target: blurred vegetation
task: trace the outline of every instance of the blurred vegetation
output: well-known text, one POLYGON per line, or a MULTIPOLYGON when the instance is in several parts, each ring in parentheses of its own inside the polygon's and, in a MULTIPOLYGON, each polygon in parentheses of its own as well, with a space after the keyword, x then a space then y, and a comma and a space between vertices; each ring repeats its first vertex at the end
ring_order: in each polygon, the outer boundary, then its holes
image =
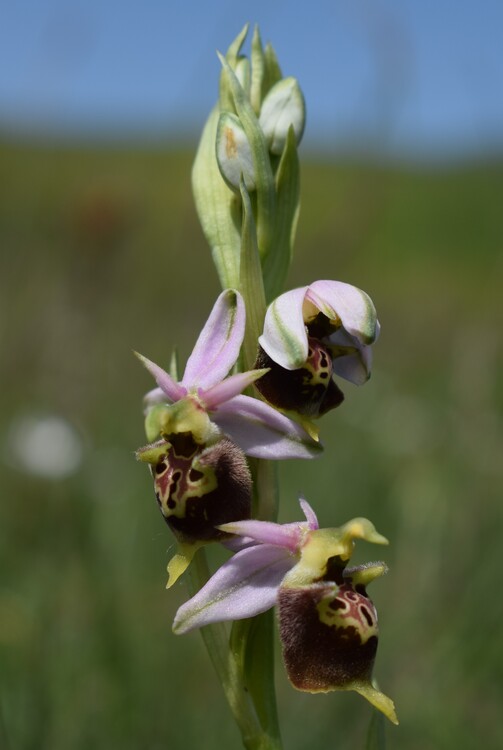
MULTIPOLYGON (((135 463, 133 451, 144 441, 140 399, 152 382, 130 353, 133 348, 166 365, 175 344, 184 361, 219 290, 189 192, 191 154, 168 151, 0 145, 0 284, 2 495, 0 509, 0 747, 9 750, 239 748, 240 740, 197 633, 175 638, 169 624, 185 595, 184 582, 165 593, 165 567, 173 541, 157 510, 147 469, 135 463), (57 415, 74 428, 84 447, 79 469, 64 478, 46 478, 30 471, 30 445, 13 447, 13 429, 20 419, 57 415)), ((391 572, 370 591, 380 612, 381 640, 375 672, 384 691, 395 699, 402 726, 386 728, 391 750, 502 748, 503 644, 499 546, 502 542, 501 482, 503 470, 501 350, 502 162, 439 167, 318 162, 303 164, 302 207, 291 286, 322 278, 337 278, 361 286, 375 299, 382 325, 372 381, 362 389, 346 386, 346 403, 323 420, 324 459, 282 465, 281 521, 299 518, 297 496, 302 491, 317 510, 323 525, 337 525, 356 515, 367 515, 392 542, 389 548, 358 547, 357 561, 385 558, 391 572)), ((305 695, 290 689, 278 656, 277 684, 286 749, 362 748, 371 710, 356 694, 305 695)))

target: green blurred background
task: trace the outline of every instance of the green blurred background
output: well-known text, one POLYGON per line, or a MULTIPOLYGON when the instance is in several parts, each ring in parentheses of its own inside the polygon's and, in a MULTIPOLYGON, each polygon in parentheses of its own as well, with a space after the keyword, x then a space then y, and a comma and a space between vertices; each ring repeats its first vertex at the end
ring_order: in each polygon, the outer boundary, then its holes
MULTIPOLYGON (((133 348, 166 366, 174 345, 186 359, 220 289, 191 198, 190 170, 202 121, 215 98, 218 72, 214 48, 224 49, 247 19, 236 3, 89 2, 70 4, 21 0, 9 6, 0 32, 0 128, 0 750, 239 750, 240 739, 197 632, 178 638, 171 633, 172 617, 187 594, 183 580, 167 593, 165 568, 174 542, 157 509, 148 470, 134 461, 134 450, 143 443, 142 398, 152 381, 132 355, 133 348)), ((346 403, 322 420, 325 456, 313 461, 281 464, 281 521, 299 519, 298 494, 304 493, 326 527, 367 515, 392 544, 386 549, 359 544, 356 562, 384 558, 391 572, 370 589, 380 615, 381 637, 375 673, 383 690, 395 699, 401 725, 386 728, 389 750, 462 750, 503 748, 503 645, 500 546, 503 540, 502 317, 503 173, 501 75, 503 58, 494 0, 457 3, 455 20, 449 0, 419 3, 321 1, 289 13, 287 2, 256 0, 253 13, 277 49, 285 74, 298 75, 308 101, 308 128, 302 148, 302 208, 289 286, 328 277, 350 282, 366 290, 376 303, 382 327, 371 381, 363 389, 345 385, 346 403)), ((351 692, 312 697, 289 687, 278 653, 277 684, 285 750, 362 749, 372 709, 351 692)))
MULTIPOLYGON (((148 470, 134 461, 133 451, 144 441, 140 399, 152 382, 130 353, 133 347, 166 365, 174 344, 187 356, 219 290, 193 206, 190 188, 191 154, 168 151, 2 145, 4 176, 0 189, 2 343, 2 501, 0 505, 0 647, 1 747, 10 750, 110 748, 239 748, 239 738, 197 633, 175 638, 169 628, 175 611, 186 595, 183 581, 167 594, 165 567, 173 542, 155 504, 148 470)), ((385 557, 391 573, 372 587, 383 632, 375 671, 384 690, 394 697, 402 724, 387 731, 390 749, 501 747, 502 639, 500 595, 501 493, 501 314, 502 164, 487 163, 425 169, 338 162, 303 164, 302 212, 290 284, 303 284, 317 278, 339 278, 359 285, 373 296, 383 325, 371 381, 362 389, 346 386, 346 403, 323 420, 324 458, 310 462, 281 465, 281 520, 296 520, 300 491, 314 504, 323 525, 336 525, 355 515, 368 515, 392 543, 382 551, 360 544, 357 560, 385 557)), ((278 657, 277 685, 286 748, 362 747, 370 709, 357 695, 343 693, 315 697, 290 689, 278 657)))

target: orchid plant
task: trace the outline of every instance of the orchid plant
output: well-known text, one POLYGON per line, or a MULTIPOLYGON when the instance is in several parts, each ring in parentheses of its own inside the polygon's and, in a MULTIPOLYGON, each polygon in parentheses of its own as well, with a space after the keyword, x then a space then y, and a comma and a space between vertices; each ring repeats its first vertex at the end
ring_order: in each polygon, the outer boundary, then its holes
POLYGON ((318 458, 323 452, 316 420, 341 404, 344 397, 333 376, 361 385, 370 377, 372 348, 380 332, 375 307, 367 293, 343 281, 319 280, 297 289, 283 291, 290 263, 299 209, 299 168, 297 150, 305 125, 305 103, 297 80, 283 77, 272 46, 263 47, 257 28, 252 36, 251 61, 240 53, 248 31, 246 26, 223 57, 219 100, 205 126, 193 169, 193 187, 197 210, 223 288, 179 379, 174 356, 168 370, 137 354, 157 385, 144 396, 147 444, 136 451, 138 459, 149 464, 158 506, 177 543, 177 551, 168 564, 168 589, 183 575, 189 586, 190 597, 177 611, 172 630, 179 635, 199 627, 247 749, 265 750, 282 748, 274 694, 272 608, 276 608, 286 672, 294 688, 314 693, 341 690, 356 690, 393 723, 397 723, 393 702, 377 686, 372 674, 378 639, 377 613, 365 587, 388 570, 383 562, 348 567, 356 540, 387 544, 368 519, 356 518, 337 528, 320 529, 315 512, 303 498, 300 502, 306 521, 279 525, 275 461, 318 458), (230 556, 211 576, 203 549, 210 543, 225 545, 230 556))

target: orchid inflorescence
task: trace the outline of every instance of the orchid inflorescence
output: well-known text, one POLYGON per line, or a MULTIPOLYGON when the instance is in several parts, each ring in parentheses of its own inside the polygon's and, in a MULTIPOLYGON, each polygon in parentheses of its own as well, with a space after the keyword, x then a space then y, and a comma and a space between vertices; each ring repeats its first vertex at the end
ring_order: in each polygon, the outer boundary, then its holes
MULTIPOLYGON (((157 384, 144 398, 147 445, 137 450, 137 457, 150 465, 158 506, 178 545, 168 567, 170 588, 210 543, 222 543, 233 554, 178 610, 172 628, 177 634, 232 621, 246 653, 248 632, 242 623, 276 606, 285 665, 293 687, 307 691, 356 690, 396 724, 393 702, 378 689, 372 677, 378 637, 377 613, 365 587, 387 570, 383 561, 349 567, 356 539, 378 544, 388 544, 367 519, 357 517, 338 528, 319 529, 316 514, 304 498, 300 502, 306 521, 278 525, 274 503, 274 477, 270 472, 271 461, 315 458, 323 453, 316 420, 340 405, 345 397, 333 376, 361 385, 370 378, 372 347, 380 332, 374 304, 365 292, 342 281, 320 280, 290 291, 282 291, 290 260, 299 205, 297 146, 304 128, 304 100, 296 79, 283 77, 271 46, 263 48, 257 29, 253 36, 251 62, 239 53, 247 33, 246 27, 223 58, 219 101, 204 130, 192 175, 196 204, 223 288, 186 364, 181 380, 173 365, 168 372, 142 355, 137 355, 157 384)), ((247 747, 280 747, 278 733, 255 712, 248 722, 246 700, 258 707, 258 688, 247 690, 249 659, 237 660, 230 650, 220 675, 247 747), (240 680, 248 697, 239 704, 240 680), (255 736, 249 725, 259 723, 255 736)), ((264 669, 263 687, 270 673, 264 669)))

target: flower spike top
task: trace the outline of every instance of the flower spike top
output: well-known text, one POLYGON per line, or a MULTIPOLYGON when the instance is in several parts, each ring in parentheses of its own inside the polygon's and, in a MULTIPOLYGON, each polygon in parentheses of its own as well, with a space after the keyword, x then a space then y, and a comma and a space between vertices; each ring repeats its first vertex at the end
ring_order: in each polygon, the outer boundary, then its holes
POLYGON ((244 335, 245 325, 245 308, 241 295, 236 290, 228 289, 220 294, 188 360, 182 380, 178 383, 163 369, 142 355, 137 355, 156 381, 158 387, 148 393, 145 398, 147 408, 146 429, 149 440, 181 433, 190 433, 198 444, 205 445, 215 441, 224 433, 249 455, 262 458, 309 458, 318 454, 322 448, 300 426, 260 400, 239 394, 268 371, 264 368, 226 376, 237 360, 244 335))
POLYGON ((371 345, 378 337, 379 327, 374 306, 368 294, 353 286, 339 281, 321 280, 306 286, 286 292, 273 301, 267 310, 263 334, 259 340, 260 348, 256 366, 268 369, 256 387, 269 402, 284 410, 309 418, 319 417, 342 402, 343 394, 332 379, 334 373, 360 386, 369 379, 371 366, 371 345))
POLYGON ((307 521, 283 525, 270 522, 247 520, 222 525, 219 529, 239 535, 242 548, 221 567, 198 593, 178 609, 173 626, 174 633, 181 634, 210 623, 252 617, 278 604, 283 653, 289 677, 294 687, 311 692, 326 692, 332 690, 356 690, 393 722, 397 723, 393 702, 373 686, 371 679, 377 644, 377 613, 364 587, 387 571, 385 564, 378 562, 352 568, 347 567, 357 538, 377 544, 387 544, 387 540, 377 532, 372 523, 364 518, 356 518, 338 528, 319 529, 316 515, 305 500, 300 500, 307 521))

